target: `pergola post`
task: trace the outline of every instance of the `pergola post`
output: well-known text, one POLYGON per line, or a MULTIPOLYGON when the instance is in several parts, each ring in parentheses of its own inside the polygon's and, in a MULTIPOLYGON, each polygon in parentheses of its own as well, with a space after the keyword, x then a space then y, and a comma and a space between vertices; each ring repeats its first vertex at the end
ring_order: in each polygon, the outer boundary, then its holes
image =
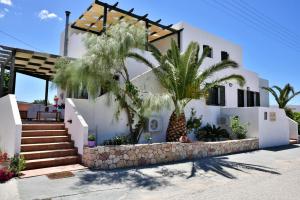
POLYGON ((14 49, 12 52, 11 62, 10 69, 10 76, 8 89, 8 93, 10 94, 14 94, 14 90, 15 78, 15 56, 16 52, 14 49))
POLYGON ((108 7, 106 3, 104 7, 103 20, 103 32, 105 32, 107 27, 106 28, 107 24, 107 19, 108 7))
POLYGON ((5 66, 3 65, 1 65, 1 70, 0 85, 0 99, 4 94, 4 80, 5 70, 5 66))
POLYGON ((178 31, 177 34, 177 41, 179 50, 181 50, 181 31, 178 31))
POLYGON ((49 80, 46 80, 45 93, 45 106, 49 105, 48 104, 48 94, 49 84, 49 80))
POLYGON ((15 69, 14 72, 14 77, 13 88, 12 92, 13 90, 13 94, 15 94, 16 82, 16 75, 17 73, 15 69))

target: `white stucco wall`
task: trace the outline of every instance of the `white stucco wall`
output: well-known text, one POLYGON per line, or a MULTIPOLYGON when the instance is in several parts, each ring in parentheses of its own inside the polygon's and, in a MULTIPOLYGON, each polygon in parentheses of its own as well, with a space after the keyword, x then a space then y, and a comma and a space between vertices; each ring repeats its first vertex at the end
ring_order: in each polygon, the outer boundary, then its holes
POLYGON ((269 87, 269 81, 265 79, 260 78, 259 81, 259 85, 260 99, 261 107, 268 107, 270 106, 269 101, 269 92, 261 88, 264 87, 269 87))
POLYGON ((239 116, 242 123, 248 123, 248 130, 247 137, 255 137, 259 138, 260 148, 263 148, 276 146, 285 145, 289 144, 289 123, 284 110, 276 108, 254 107, 250 108, 221 108, 221 116, 226 118, 226 126, 228 126, 230 117, 239 116), (274 121, 270 120, 270 112, 276 113, 276 120, 274 121), (267 114, 267 120, 264 119, 265 111, 267 114))
MULTIPOLYGON (((88 145, 88 125, 85 120, 83 116, 81 114, 79 110, 78 112, 77 106, 79 107, 79 103, 76 107, 75 105, 76 104, 72 101, 73 100, 68 98, 65 102, 65 118, 64 120, 66 128, 68 128, 68 132, 71 136, 71 138, 74 142, 74 146, 78 148, 78 152, 81 156, 83 153, 83 149, 84 145, 88 145)), ((86 110, 88 109, 83 109, 86 110)))
POLYGON ((8 95, 1 98, 0 99, 0 149, 4 152, 8 153, 9 157, 11 157, 20 152, 21 139, 22 129, 22 123, 18 108, 18 107, 15 95, 8 95))

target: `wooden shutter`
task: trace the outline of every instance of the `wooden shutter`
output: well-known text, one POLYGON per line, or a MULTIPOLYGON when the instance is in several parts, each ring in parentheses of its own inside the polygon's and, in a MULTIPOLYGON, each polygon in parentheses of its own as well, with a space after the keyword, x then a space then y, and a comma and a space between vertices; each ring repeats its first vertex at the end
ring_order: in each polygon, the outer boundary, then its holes
POLYGON ((219 87, 220 93, 220 106, 225 106, 225 86, 221 86, 219 87))
POLYGON ((238 89, 238 107, 244 107, 245 106, 244 101, 244 90, 238 89))
POLYGON ((260 93, 258 92, 256 92, 255 96, 256 94, 256 105, 255 106, 259 107, 260 105, 260 93))

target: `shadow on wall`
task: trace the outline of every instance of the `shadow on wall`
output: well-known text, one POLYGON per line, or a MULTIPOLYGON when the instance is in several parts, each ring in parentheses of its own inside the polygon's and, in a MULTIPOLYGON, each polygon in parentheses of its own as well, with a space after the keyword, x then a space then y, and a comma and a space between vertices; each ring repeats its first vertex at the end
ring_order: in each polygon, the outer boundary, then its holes
POLYGON ((124 184, 131 188, 141 188, 149 190, 154 190, 161 187, 168 186, 172 186, 171 178, 177 177, 185 179, 193 178, 198 176, 205 177, 207 173, 215 173, 229 179, 237 179, 236 176, 229 172, 229 170, 235 170, 239 172, 248 173, 251 171, 256 171, 276 175, 280 175, 280 173, 271 168, 264 166, 244 163, 229 161, 227 157, 219 157, 217 158, 209 158, 201 159, 196 161, 184 163, 187 170, 180 170, 174 169, 175 163, 174 165, 156 166, 133 169, 121 169, 117 170, 97 171, 88 171, 79 175, 79 181, 76 185, 76 187, 80 187, 91 184, 103 185, 124 184), (149 172, 152 168, 154 170, 149 173, 149 172))

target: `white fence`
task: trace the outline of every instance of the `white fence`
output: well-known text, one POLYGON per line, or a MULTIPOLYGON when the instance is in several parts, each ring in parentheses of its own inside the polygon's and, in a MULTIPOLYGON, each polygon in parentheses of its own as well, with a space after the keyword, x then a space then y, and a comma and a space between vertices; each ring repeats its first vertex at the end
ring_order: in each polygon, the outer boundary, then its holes
POLYGON ((3 151, 8 153, 9 157, 11 157, 15 154, 19 153, 20 151, 21 139, 22 127, 22 123, 18 108, 18 107, 15 95, 8 95, 1 98, 0 99, 0 149, 3 151))

